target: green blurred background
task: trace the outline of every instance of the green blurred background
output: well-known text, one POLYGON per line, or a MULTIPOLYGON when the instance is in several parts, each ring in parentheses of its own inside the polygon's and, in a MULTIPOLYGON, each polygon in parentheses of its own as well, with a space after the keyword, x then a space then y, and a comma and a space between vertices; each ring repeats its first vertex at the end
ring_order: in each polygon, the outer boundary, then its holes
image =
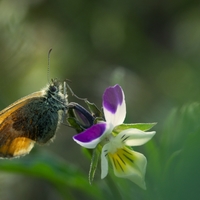
MULTIPOLYGON (((43 88, 48 83, 47 76, 47 54, 50 48, 53 48, 50 59, 50 78, 58 78, 59 80, 70 79, 70 86, 79 97, 86 97, 100 107, 102 95, 106 87, 119 83, 123 88, 126 96, 127 110, 126 123, 149 122, 159 122, 154 129, 158 132, 152 141, 137 150, 145 154, 149 162, 147 168, 147 191, 143 191, 129 181, 115 178, 112 174, 104 180, 100 180, 100 170, 97 170, 97 175, 92 186, 88 185, 87 174, 89 169, 90 161, 82 152, 80 147, 71 140, 76 131, 62 124, 55 140, 52 144, 42 147, 37 145, 29 155, 20 159, 10 160, 0 160, 0 199, 6 200, 17 199, 70 199, 140 199, 155 200, 200 199, 198 188, 200 181, 200 166, 199 155, 200 129, 199 125, 200 109, 198 102, 200 97, 199 89, 200 85, 200 3, 196 1, 162 1, 104 0, 98 1, 84 0, 0 0, 0 7, 0 102, 0 108, 2 109, 19 98, 43 88)), ((69 101, 78 101, 72 97, 69 93, 69 101)))

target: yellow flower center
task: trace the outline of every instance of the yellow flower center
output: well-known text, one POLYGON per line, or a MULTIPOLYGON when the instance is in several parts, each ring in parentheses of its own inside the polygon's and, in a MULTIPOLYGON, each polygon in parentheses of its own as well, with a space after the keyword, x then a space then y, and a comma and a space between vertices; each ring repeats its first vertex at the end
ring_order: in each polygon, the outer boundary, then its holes
POLYGON ((126 171, 128 170, 130 165, 132 166, 134 164, 134 160, 135 158, 131 150, 124 146, 123 148, 119 148, 113 153, 108 153, 108 155, 112 163, 116 170, 117 171, 120 173, 124 172, 128 172, 126 171))

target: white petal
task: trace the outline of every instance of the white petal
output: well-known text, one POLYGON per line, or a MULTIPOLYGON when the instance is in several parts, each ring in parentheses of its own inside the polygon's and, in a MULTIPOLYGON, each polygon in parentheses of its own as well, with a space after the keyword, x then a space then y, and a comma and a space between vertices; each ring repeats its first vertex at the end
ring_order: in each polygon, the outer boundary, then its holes
MULTIPOLYGON (((112 161, 115 175, 122 178, 126 178, 130 180, 139 186, 144 189, 146 189, 144 178, 145 176, 147 162, 146 158, 144 155, 134 151, 129 150, 126 148, 127 151, 131 152, 132 156, 130 154, 128 155, 130 160, 132 160, 132 162, 128 162, 128 160, 124 159, 123 162, 120 163, 121 167, 122 170, 118 170, 121 168, 116 169, 112 161), (123 163, 127 163, 125 164, 123 166, 123 163)), ((119 157, 123 158, 123 154, 119 157)), ((118 159, 118 163, 120 162, 118 159)), ((119 153, 118 155, 120 155, 119 153)), ((112 160, 114 160, 113 158, 112 160)))
POLYGON ((107 88, 103 96, 103 107, 105 118, 107 123, 111 123, 114 127, 123 123, 126 115, 126 109, 125 98, 124 93, 122 89, 119 85, 115 85, 115 86, 107 88))
POLYGON ((121 132, 116 136, 116 140, 118 140, 119 142, 119 140, 123 143, 128 146, 139 146, 144 144, 150 140, 155 134, 156 133, 155 131, 147 132, 142 131, 138 129, 132 128, 128 129, 127 129, 121 132))
POLYGON ((136 162, 135 163, 137 167, 137 170, 134 170, 136 171, 129 176, 125 178, 127 178, 138 185, 139 186, 144 189, 146 189, 145 178, 146 168, 147 162, 146 158, 143 154, 136 152, 134 152, 134 154, 137 158, 136 162))
POLYGON ((109 111, 105 109, 104 108, 104 112, 105 118, 107 123, 111 123, 114 127, 119 125, 123 123, 125 119, 126 113, 126 109, 125 100, 124 103, 121 105, 119 105, 116 111, 116 113, 114 113, 114 114, 109 111))
POLYGON ((102 148, 101 159, 101 177, 102 179, 106 177, 108 173, 108 163, 107 156, 109 144, 107 144, 102 148))

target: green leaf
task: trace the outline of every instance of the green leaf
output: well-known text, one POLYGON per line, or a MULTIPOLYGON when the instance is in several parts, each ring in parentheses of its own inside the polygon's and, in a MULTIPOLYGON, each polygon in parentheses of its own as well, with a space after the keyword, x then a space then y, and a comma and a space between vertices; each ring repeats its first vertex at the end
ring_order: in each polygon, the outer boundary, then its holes
POLYGON ((77 132, 78 133, 82 132, 84 129, 80 124, 78 120, 74 118, 70 117, 69 118, 68 116, 67 121, 71 127, 73 127, 77 132))
MULTIPOLYGON (((159 199, 175 199, 173 200, 182 199, 200 199, 199 191, 200 179, 200 175, 199 171, 200 167, 200 162, 199 158, 200 152, 199 144, 200 138, 200 125, 199 121, 200 117, 200 103, 194 103, 185 105, 180 108, 173 109, 167 118, 162 132, 159 133, 157 141, 159 141, 158 145, 159 147, 158 151, 159 155, 157 162, 159 162, 163 173, 160 173, 160 180, 154 180, 153 184, 150 185, 156 185, 159 193, 159 199)), ((152 158, 146 154, 149 161, 152 158)), ((154 152, 150 152, 149 155, 154 155, 154 152)), ((156 169, 154 174, 160 171, 156 169)), ((149 162, 148 167, 152 166, 149 162)), ((151 167, 155 168, 155 165, 151 167)))
POLYGON ((94 103, 92 103, 87 100, 84 102, 87 104, 88 108, 93 116, 96 118, 97 117, 101 117, 102 119, 103 116, 101 112, 94 103))
POLYGON ((73 188, 77 190, 80 190, 89 196, 94 198, 101 199, 102 195, 101 191, 96 186, 92 186, 89 184, 87 176, 82 172, 75 166, 67 162, 59 157, 54 155, 47 152, 39 153, 29 155, 25 157, 17 159, 7 159, 1 160, 0 165, 0 171, 16 173, 20 173, 26 175, 33 176, 44 179, 54 185, 65 198, 69 197, 70 193, 70 188, 73 188))
POLYGON ((158 123, 133 123, 131 124, 122 124, 116 127, 115 127, 113 132, 117 134, 122 131, 128 129, 132 128, 136 128, 142 130, 142 131, 146 131, 150 129, 158 123))
POLYGON ((99 144, 93 151, 91 163, 89 173, 89 183, 92 184, 94 178, 98 163, 101 153, 101 147, 99 144))

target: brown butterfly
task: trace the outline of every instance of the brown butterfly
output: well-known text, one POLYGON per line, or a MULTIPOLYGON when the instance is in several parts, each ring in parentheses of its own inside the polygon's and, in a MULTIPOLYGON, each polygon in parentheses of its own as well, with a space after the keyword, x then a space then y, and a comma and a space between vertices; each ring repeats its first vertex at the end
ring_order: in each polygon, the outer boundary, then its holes
POLYGON ((61 119, 63 114, 65 114, 68 105, 65 81, 64 86, 56 80, 52 80, 52 83, 42 90, 31 94, 20 99, 9 106, 0 112, 0 157, 4 158, 8 158, 20 156, 25 155, 29 153, 33 147, 35 143, 44 144, 50 141, 54 138, 56 130, 61 119))

